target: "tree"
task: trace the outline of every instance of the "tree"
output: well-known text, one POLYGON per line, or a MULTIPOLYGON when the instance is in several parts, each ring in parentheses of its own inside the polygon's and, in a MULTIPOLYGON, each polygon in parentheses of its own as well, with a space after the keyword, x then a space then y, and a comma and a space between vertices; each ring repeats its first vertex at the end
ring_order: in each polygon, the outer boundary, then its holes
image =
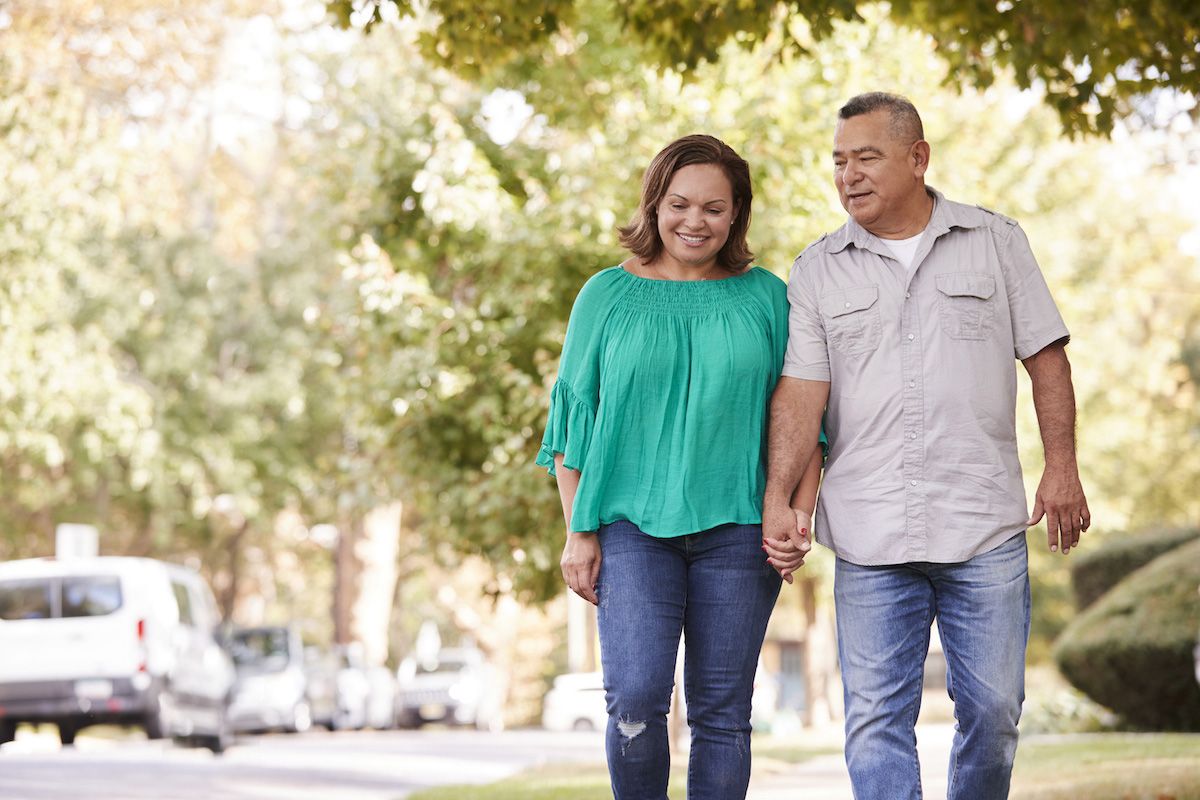
POLYGON ((953 86, 987 89, 1002 69, 1011 68, 1020 88, 1041 87, 1047 103, 1058 112, 1067 131, 1111 132, 1115 119, 1136 113, 1143 98, 1165 88, 1193 94, 1200 92, 1200 16, 1192 0, 1140 0, 1136 2, 1038 3, 1004 0, 995 3, 967 4, 950 0, 877 4, 853 0, 759 0, 731 3, 721 0, 636 0, 621 3, 580 0, 469 1, 459 0, 329 0, 328 6, 343 24, 370 27, 395 14, 421 19, 424 29, 420 45, 427 58, 468 75, 487 74, 527 57, 563 62, 596 15, 618 19, 622 33, 644 43, 653 64, 689 73, 701 62, 719 60, 723 45, 731 41, 749 49, 763 45, 783 55, 811 52, 813 45, 845 30, 843 23, 857 22, 880 13, 929 36, 949 68, 945 81, 953 86))

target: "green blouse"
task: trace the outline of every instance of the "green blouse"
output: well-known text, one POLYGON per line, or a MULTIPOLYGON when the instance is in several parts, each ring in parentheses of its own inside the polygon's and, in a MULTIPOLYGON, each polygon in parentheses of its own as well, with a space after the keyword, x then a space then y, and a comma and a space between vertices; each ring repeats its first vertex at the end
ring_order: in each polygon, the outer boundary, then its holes
POLYGON ((537 463, 555 475, 554 454, 563 453, 565 466, 581 472, 570 525, 571 531, 593 531, 607 523, 626 519, 654 537, 672 537, 701 531, 726 523, 759 524, 765 480, 766 428, 769 400, 781 371, 789 331, 786 283, 759 266, 733 277, 708 281, 667 281, 638 277, 618 266, 600 271, 585 284, 572 308, 556 382, 552 389, 549 416, 537 463))

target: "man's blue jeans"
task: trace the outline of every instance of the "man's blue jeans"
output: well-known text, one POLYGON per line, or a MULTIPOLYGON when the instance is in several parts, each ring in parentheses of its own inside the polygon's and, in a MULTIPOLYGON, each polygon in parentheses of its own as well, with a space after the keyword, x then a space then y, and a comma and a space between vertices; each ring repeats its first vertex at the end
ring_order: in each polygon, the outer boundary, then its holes
POLYGON ((835 581, 838 644, 845 690, 846 720, 846 757, 856 800, 911 800, 922 797, 914 728, 919 709, 931 622, 936 618, 948 666, 947 689, 955 705, 956 728, 949 766, 948 799, 953 800, 1000 800, 1008 797, 1011 769, 1017 746, 1017 725, 1024 696, 1024 660, 1030 622, 1030 600, 1025 533, 963 563, 943 564, 920 562, 889 566, 863 567, 837 559, 835 581))
POLYGON ((753 681, 767 623, 782 583, 763 552, 760 525, 727 525, 675 538, 660 539, 649 536, 627 521, 602 526, 599 533, 602 559, 598 585, 598 625, 609 718, 606 736, 606 750, 615 800, 666 800, 670 764, 666 718, 670 703, 681 632, 685 639, 684 689, 691 735, 687 797, 691 800, 737 800, 745 797, 750 773, 750 721, 753 681))

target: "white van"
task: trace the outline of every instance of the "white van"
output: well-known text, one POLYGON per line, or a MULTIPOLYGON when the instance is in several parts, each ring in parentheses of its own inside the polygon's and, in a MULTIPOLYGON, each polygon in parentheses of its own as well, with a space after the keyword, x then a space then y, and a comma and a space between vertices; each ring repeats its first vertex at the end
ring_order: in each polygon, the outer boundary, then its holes
POLYGON ((196 571, 145 558, 93 557, 64 560, 41 558, 0 563, 0 744, 12 740, 19 722, 51 722, 57 724, 63 744, 72 743, 78 730, 92 724, 108 723, 142 727, 150 739, 166 737, 221 752, 231 739, 226 713, 234 677, 233 663, 218 641, 219 615, 210 589, 196 571))

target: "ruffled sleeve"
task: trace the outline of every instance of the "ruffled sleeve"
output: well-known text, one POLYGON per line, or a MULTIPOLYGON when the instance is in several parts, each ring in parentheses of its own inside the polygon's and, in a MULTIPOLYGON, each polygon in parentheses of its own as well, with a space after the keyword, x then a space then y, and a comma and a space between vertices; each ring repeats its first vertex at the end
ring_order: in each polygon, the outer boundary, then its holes
POLYGON ((591 442, 595 419, 595 409, 577 397, 570 385, 560 378, 555 382, 551 394, 549 414, 546 428, 536 463, 546 468, 550 475, 556 475, 555 454, 564 454, 564 466, 580 471, 591 442))
POLYGON ((614 288, 612 268, 594 275, 580 291, 571 312, 556 380, 551 391, 547 425, 535 464, 546 468, 550 475, 555 475, 555 455, 562 453, 565 467, 582 471, 591 446, 599 398, 600 372, 599 368, 604 329, 604 320, 612 304, 614 288))

